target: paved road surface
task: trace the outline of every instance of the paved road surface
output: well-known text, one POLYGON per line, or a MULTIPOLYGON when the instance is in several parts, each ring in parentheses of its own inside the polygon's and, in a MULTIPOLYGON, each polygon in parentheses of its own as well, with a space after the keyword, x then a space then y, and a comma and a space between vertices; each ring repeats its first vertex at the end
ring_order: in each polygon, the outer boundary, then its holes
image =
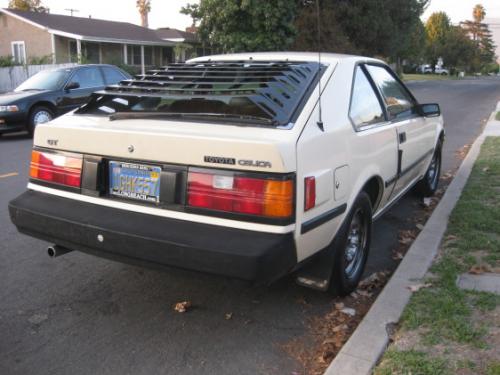
MULTIPOLYGON (((282 351, 282 345, 305 332, 305 323, 310 316, 327 311, 330 306, 330 298, 326 295, 298 287, 288 277, 267 288, 253 288, 242 282, 177 270, 164 272, 125 265, 74 252, 57 259, 48 259, 45 250, 47 244, 18 234, 8 218, 7 203, 25 189, 31 141, 24 136, 9 136, 0 139, 0 176, 15 171, 20 175, 0 178, 0 317, 0 374, 185 374, 252 374, 261 373, 282 374, 291 373, 298 366, 282 351), (195 307, 187 314, 174 313, 172 307, 175 303, 186 299, 192 301, 195 307), (297 301, 304 296, 312 306, 307 309, 297 301), (226 313, 233 313, 231 320, 224 319, 226 313)), ((447 126, 444 162, 445 170, 459 165, 454 153, 456 149, 476 138, 485 119, 500 98, 500 81, 492 79, 416 83, 410 85, 421 102, 441 102, 447 126)), ((418 203, 410 195, 375 224, 374 243, 367 272, 393 268, 397 265, 391 258, 391 250, 397 245, 397 230, 415 225, 405 219, 418 209, 418 203)))

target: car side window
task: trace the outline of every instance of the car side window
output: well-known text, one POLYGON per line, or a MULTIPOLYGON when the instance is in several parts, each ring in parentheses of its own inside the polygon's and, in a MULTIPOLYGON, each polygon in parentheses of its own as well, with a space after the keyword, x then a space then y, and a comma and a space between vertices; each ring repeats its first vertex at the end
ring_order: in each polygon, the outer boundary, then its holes
POLYGON ((74 75, 71 80, 71 82, 76 82, 80 84, 80 88, 90 88, 104 86, 103 78, 101 73, 97 67, 87 68, 79 69, 74 75))
POLYGON ((371 84, 362 68, 358 66, 355 71, 354 85, 352 92, 352 96, 349 114, 357 130, 360 130, 362 127, 382 122, 385 120, 383 110, 379 100, 371 84))
POLYGON ((105 66, 106 67, 102 67, 102 68, 105 78, 107 84, 115 84, 125 79, 125 78, 121 72, 116 69, 111 67, 105 66))
POLYGON ((391 119, 395 119, 405 117, 413 113, 414 106, 416 104, 405 88, 399 83, 386 67, 371 65, 366 65, 369 73, 379 88, 381 92, 387 108, 387 111, 391 119))

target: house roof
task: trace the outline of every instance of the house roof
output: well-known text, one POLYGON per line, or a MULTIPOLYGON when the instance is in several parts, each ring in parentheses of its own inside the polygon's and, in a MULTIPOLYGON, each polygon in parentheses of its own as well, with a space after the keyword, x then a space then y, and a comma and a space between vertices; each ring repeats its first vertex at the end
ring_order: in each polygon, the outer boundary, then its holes
POLYGON ((194 33, 183 31, 177 29, 165 27, 166 28, 160 28, 156 30, 157 34, 164 40, 179 42, 197 43, 199 42, 196 34, 194 33))
POLYGON ((155 30, 124 22, 120 22, 89 18, 78 17, 46 13, 23 11, 12 9, 1 9, 0 11, 38 27, 44 29, 53 34, 79 39, 91 41, 114 42, 125 42, 135 44, 173 45, 174 44, 159 37, 155 30))

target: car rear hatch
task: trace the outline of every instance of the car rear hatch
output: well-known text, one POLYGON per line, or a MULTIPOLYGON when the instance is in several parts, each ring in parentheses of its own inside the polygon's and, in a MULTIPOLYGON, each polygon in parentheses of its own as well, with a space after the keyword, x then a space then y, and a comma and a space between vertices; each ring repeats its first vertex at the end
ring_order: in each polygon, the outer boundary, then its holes
MULTIPOLYGON (((74 153, 66 158, 74 164, 80 156, 82 161, 80 186, 69 187, 79 193, 175 210, 201 213, 230 218, 276 224, 290 224, 294 218, 296 156, 295 145, 300 129, 293 129, 293 125, 310 95, 323 66, 313 62, 284 62, 248 61, 217 62, 210 61, 188 64, 173 64, 159 70, 153 70, 94 94, 90 102, 74 114, 60 118, 48 125, 38 127, 34 144, 42 149, 36 150, 32 179, 39 183, 55 183, 41 177, 45 168, 54 169, 53 163, 61 163, 61 150, 74 153), (46 149, 58 150, 55 155, 46 149), (41 165, 40 160, 48 165, 41 165)), ((50 177, 64 181, 66 177, 57 170, 50 177)))
POLYGON ((35 135, 32 168, 38 166, 41 171, 53 170, 51 180, 32 171, 31 178, 32 183, 76 193, 145 206, 184 212, 202 213, 225 218, 280 225, 285 225, 293 222, 295 157, 293 133, 275 129, 261 129, 257 132, 234 126, 215 126, 207 124, 170 121, 144 120, 124 120, 110 121, 106 118, 71 115, 58 118, 50 124, 39 125, 35 135), (81 178, 75 183, 68 183, 59 177, 56 168, 73 165, 81 157, 81 178), (60 167, 44 165, 39 158, 51 159, 46 161, 60 167), (206 195, 213 198, 209 203, 203 200, 206 195))

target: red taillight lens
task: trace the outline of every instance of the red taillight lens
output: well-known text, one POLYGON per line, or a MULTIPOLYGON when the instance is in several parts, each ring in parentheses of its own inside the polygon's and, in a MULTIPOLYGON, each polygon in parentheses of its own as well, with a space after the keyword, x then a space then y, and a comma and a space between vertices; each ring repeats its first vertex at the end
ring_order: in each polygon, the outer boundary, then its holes
POLYGON ((316 188, 315 177, 306 177, 305 180, 305 190, 304 209, 305 211, 309 210, 315 207, 316 195, 316 188))
POLYGON ((188 206, 197 207, 221 211, 238 213, 276 218, 290 218, 293 213, 293 183, 292 179, 284 180, 275 180, 251 177, 242 177, 229 174, 217 174, 208 172, 189 172, 188 179, 188 206))
POLYGON ((32 158, 30 166, 30 177, 36 179, 59 184, 79 188, 81 183, 82 163, 82 155, 72 154, 63 154, 33 150, 32 153, 32 158))

